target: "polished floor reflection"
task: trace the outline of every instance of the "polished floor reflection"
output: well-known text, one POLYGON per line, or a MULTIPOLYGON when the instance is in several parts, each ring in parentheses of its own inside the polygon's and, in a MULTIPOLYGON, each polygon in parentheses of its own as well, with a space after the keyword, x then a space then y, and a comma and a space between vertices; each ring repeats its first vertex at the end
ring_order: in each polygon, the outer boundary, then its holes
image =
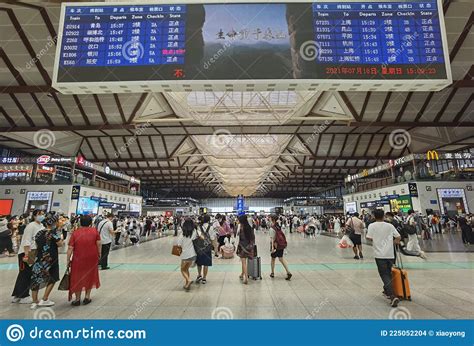
MULTIPOLYGON (((402 301, 398 309, 391 309, 386 299, 381 296, 382 286, 375 267, 372 248, 365 244, 364 260, 357 261, 352 258, 352 250, 337 249, 335 238, 322 236, 312 239, 305 239, 299 234, 288 235, 289 247, 287 257, 294 276, 290 282, 285 281, 280 266, 274 279, 269 278, 270 261, 268 236, 258 232, 257 241, 263 264, 263 280, 249 282, 247 286, 239 282, 240 267, 238 258, 227 260, 215 259, 206 285, 194 284, 190 292, 182 291, 183 282, 179 269, 178 259, 170 254, 173 237, 162 238, 143 243, 138 247, 129 247, 115 250, 110 254, 111 270, 100 272, 102 287, 92 293, 93 302, 89 306, 71 307, 67 300, 67 294, 55 289, 49 298, 57 303, 53 308, 31 311, 28 305, 18 305, 10 303, 10 294, 17 273, 15 258, 0 258, 0 317, 8 319, 52 318, 63 319, 202 319, 219 318, 252 319, 264 318, 275 319, 377 319, 400 318, 425 319, 473 319, 474 258, 474 253, 430 253, 427 261, 413 257, 403 257, 409 273, 413 302, 402 301)), ((61 254, 60 258, 64 263, 65 257, 61 254)))

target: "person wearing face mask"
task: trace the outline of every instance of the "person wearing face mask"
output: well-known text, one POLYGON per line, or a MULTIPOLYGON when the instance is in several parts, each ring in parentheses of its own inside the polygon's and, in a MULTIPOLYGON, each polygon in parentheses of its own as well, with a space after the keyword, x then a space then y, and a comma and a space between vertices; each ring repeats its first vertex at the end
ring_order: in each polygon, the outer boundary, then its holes
POLYGON ((34 238, 38 249, 35 263, 32 268, 31 286, 33 302, 30 309, 35 309, 38 307, 46 307, 56 305, 53 301, 49 300, 49 296, 55 284, 59 279, 58 248, 63 246, 63 241, 61 235, 61 229, 63 220, 56 214, 50 213, 44 219, 45 228, 39 231, 34 238), (38 301, 38 296, 40 288, 46 288, 42 299, 38 301))
POLYGON ((31 222, 25 227, 18 251, 18 257, 19 271, 12 295, 12 303, 31 304, 32 300, 29 293, 31 282, 32 272, 31 267, 33 263, 30 259, 36 258, 36 244, 34 240, 37 233, 44 228, 42 222, 44 219, 44 212, 41 210, 34 210, 32 216, 33 221, 31 222))

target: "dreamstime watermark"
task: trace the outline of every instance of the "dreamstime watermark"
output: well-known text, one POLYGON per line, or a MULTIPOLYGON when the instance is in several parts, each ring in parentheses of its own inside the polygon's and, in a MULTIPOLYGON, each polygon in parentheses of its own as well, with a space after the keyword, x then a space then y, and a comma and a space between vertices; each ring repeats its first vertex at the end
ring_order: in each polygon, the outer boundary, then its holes
POLYGON ((34 311, 33 318, 37 320, 54 320, 56 317, 56 315, 53 309, 49 307, 40 307, 34 311))
POLYGON ((404 307, 403 307, 392 308, 389 314, 389 319, 403 320, 407 320, 411 319, 411 315, 410 310, 404 307))
POLYGON ((208 145, 212 147, 220 147, 229 146, 229 144, 232 138, 232 134, 229 130, 225 129, 217 129, 212 135, 208 136, 207 141, 208 145))
POLYGON ((206 70, 208 70, 212 64, 213 64, 225 53, 228 48, 232 46, 232 41, 226 41, 223 45, 223 47, 218 49, 217 52, 206 61, 204 62, 203 67, 206 70))
POLYGON ((322 124, 317 124, 313 125, 313 131, 311 135, 305 140, 305 143, 308 144, 312 143, 317 137, 327 129, 330 123, 329 120, 324 120, 326 121, 322 124))
POLYGON ((17 342, 24 339, 25 333, 25 332, 22 326, 17 324, 13 324, 8 327, 6 331, 6 335, 7 339, 11 342, 17 342))
POLYGON ((34 146, 40 149, 47 149, 55 145, 56 141, 56 137, 54 133, 50 130, 46 129, 41 129, 43 130, 36 131, 33 137, 33 142, 34 146))
POLYGON ((131 63, 137 63, 139 58, 140 59, 143 57, 145 49, 142 43, 136 40, 130 40, 126 42, 125 42, 122 47, 122 56, 123 56, 125 60, 129 61, 131 63))
POLYGON ((128 318, 130 320, 136 319, 139 315, 145 308, 147 306, 152 302, 152 298, 148 298, 142 302, 138 302, 135 304, 136 308, 134 311, 128 318))
POLYGON ((217 307, 212 311, 211 318, 214 319, 234 319, 233 313, 231 309, 227 307, 217 307))
MULTIPOLYGON (((26 64, 24 68, 29 69, 32 67, 49 51, 51 47, 55 47, 55 41, 56 37, 54 38, 50 36, 48 36, 47 41, 44 47, 36 54, 34 58, 30 59, 26 64)), ((68 52, 64 53, 67 54, 67 53, 68 52)))
POLYGON ((394 149, 402 149, 411 145, 411 137, 410 133, 406 130, 402 129, 395 129, 390 133, 389 138, 389 142, 390 146, 394 149))
POLYGON ((313 41, 314 40, 310 40, 305 42, 301 45, 299 52, 303 60, 308 61, 313 61, 320 58, 322 53, 322 50, 320 46, 319 42, 313 41))
POLYGON ((118 158, 124 152, 133 144, 137 141, 137 137, 142 135, 151 125, 150 121, 136 127, 134 135, 126 141, 126 143, 119 148, 114 154, 115 158, 118 158))
POLYGON ((305 319, 312 319, 321 312, 321 311, 329 302, 328 298, 326 298, 316 306, 313 309, 306 317, 305 319))

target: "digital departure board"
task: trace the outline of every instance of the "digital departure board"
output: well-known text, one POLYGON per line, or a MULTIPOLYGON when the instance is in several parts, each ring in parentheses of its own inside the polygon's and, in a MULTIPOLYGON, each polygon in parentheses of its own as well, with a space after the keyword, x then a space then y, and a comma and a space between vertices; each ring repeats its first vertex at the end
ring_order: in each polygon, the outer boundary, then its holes
POLYGON ((171 81, 198 81, 321 80, 325 81, 364 80, 390 80, 445 81, 450 79, 444 24, 437 0, 414 1, 320 2, 194 4, 82 3, 63 3, 55 68, 55 86, 70 83, 156 82, 171 81))

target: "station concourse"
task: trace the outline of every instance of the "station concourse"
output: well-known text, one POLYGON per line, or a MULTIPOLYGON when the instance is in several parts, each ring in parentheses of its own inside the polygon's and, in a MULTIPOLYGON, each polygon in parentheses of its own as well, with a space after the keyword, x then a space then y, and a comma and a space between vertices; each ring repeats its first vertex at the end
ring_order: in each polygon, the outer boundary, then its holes
POLYGON ((473 319, 474 208, 473 1, 458 0, 269 2, 245 0, 229 3, 178 0, 129 2, 0 1, 0 319, 178 319, 406 319, 473 319), (408 274, 410 294, 386 281, 392 267, 381 267, 393 258, 408 274), (80 299, 57 287, 71 260, 71 282, 93 289, 80 299), (43 288, 55 282, 49 295, 43 288), (74 278, 74 269, 85 274, 74 278))

